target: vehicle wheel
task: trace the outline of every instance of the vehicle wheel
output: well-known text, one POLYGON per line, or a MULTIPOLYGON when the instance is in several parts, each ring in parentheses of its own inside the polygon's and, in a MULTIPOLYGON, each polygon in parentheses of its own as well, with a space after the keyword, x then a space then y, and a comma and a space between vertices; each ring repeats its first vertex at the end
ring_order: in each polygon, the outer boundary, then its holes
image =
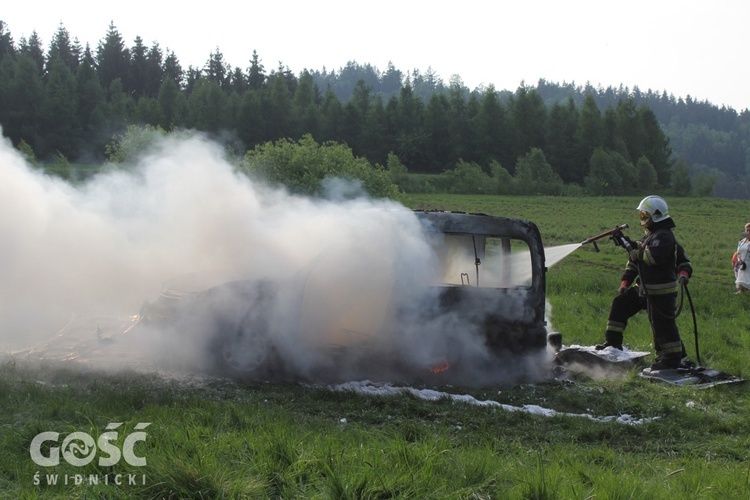
POLYGON ((219 331, 218 360, 222 369, 230 374, 249 375, 260 372, 271 358, 271 347, 269 338, 267 321, 256 311, 251 310, 245 318, 234 326, 227 325, 219 331))
POLYGON ((215 364, 220 374, 239 378, 261 378, 269 375, 277 362, 276 352, 271 341, 270 313, 274 299, 273 291, 263 282, 254 284, 238 283, 223 287, 219 295, 222 299, 213 310, 214 324, 214 333, 211 348, 214 354, 215 364))

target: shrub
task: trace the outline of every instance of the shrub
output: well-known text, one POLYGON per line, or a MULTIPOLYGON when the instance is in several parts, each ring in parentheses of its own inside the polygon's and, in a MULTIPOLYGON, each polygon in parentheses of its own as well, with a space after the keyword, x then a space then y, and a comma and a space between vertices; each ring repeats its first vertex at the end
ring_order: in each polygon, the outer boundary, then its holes
POLYGON ((641 156, 636 163, 636 170, 638 178, 638 187, 644 192, 652 192, 658 187, 658 180, 657 173, 651 162, 644 156, 641 156))
POLYGON ((323 194, 324 179, 335 178, 361 182, 362 189, 371 196, 396 198, 399 194, 397 186, 393 183, 387 171, 381 167, 372 165, 364 158, 354 156, 350 148, 344 145, 330 142, 319 145, 311 135, 307 134, 297 142, 284 139, 259 145, 253 150, 247 152, 239 168, 247 174, 273 184, 286 186, 293 193, 317 196, 323 194))
POLYGON ((150 125, 142 126, 131 125, 127 127, 126 132, 115 136, 112 142, 105 147, 105 153, 108 159, 111 163, 121 165, 135 160, 139 154, 142 154, 150 148, 158 137, 163 137, 167 135, 166 131, 160 127, 155 127, 150 125))
POLYGON ((498 161, 494 160, 490 163, 490 169, 492 178, 495 188, 495 194, 502 195, 512 194, 513 188, 513 177, 498 161))
POLYGON ((584 180, 586 191, 593 195, 617 195, 630 194, 638 188, 638 178, 635 167, 620 154, 598 147, 593 153, 590 162, 590 173, 584 180))
POLYGON ((537 148, 532 148, 527 154, 519 158, 516 164, 516 172, 514 180, 515 190, 516 194, 527 194, 556 195, 561 194, 564 184, 562 180, 547 161, 545 156, 541 149, 537 148))
POLYGON ((450 180, 449 187, 451 193, 460 194, 482 194, 489 192, 490 177, 483 171, 479 165, 473 162, 467 162, 463 160, 459 160, 454 169, 446 171, 445 174, 450 180))

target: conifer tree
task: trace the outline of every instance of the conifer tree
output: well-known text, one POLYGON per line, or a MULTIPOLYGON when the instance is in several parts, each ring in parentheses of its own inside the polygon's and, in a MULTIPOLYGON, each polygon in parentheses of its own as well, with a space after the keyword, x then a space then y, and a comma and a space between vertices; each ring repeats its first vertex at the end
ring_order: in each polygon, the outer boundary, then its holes
POLYGON ((119 79, 124 90, 129 90, 130 66, 130 55, 121 36, 114 23, 110 24, 104 40, 98 44, 96 56, 97 70, 102 88, 108 88, 115 80, 119 79))

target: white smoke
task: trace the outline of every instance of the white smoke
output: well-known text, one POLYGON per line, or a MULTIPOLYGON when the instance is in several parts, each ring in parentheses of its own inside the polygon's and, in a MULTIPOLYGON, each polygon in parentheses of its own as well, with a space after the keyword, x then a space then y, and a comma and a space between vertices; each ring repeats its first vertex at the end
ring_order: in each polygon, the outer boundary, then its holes
MULTIPOLYGON (((397 356, 422 368, 440 361, 446 350, 481 360, 488 357, 481 335, 449 315, 433 319, 431 324, 398 325, 403 337, 388 338, 395 308, 425 307, 424 291, 434 278, 435 257, 429 239, 413 212, 394 202, 357 197, 356 185, 328 182, 328 198, 322 201, 293 195, 252 181, 232 169, 220 146, 198 135, 162 139, 132 168, 108 171, 77 187, 32 169, 7 141, 0 143, 0 348, 13 351, 49 338, 73 318, 118 316, 136 314, 145 300, 155 301, 164 283, 181 276, 221 272, 223 277, 284 284, 267 311, 278 355, 296 372, 312 376, 321 370, 344 376, 360 362, 371 361, 366 354, 346 362, 323 351, 310 350, 311 345, 345 346, 358 343, 383 353, 386 342, 397 356)), ((201 337, 210 329, 201 318, 181 326, 181 330, 143 329, 133 341, 155 361, 200 366, 210 339, 201 337)), ((122 353, 134 351, 124 334, 109 352, 111 359, 126 360, 122 353)), ((238 300, 222 297, 222 308, 238 300)))

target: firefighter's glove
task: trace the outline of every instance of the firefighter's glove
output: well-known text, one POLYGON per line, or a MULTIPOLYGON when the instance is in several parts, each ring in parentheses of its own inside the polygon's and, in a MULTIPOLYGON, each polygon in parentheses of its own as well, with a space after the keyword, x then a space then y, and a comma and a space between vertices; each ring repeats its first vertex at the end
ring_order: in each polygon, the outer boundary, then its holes
POLYGON ((611 234, 610 238, 616 246, 622 246, 622 240, 623 236, 621 231, 617 230, 619 231, 615 231, 611 234))
POLYGON ((630 252, 632 249, 636 249, 637 251, 638 247, 637 242, 635 242, 628 237, 623 235, 621 235, 621 237, 623 241, 622 246, 627 250, 630 252))
POLYGON ((681 286, 684 286, 688 284, 689 278, 689 274, 685 271, 680 271, 678 277, 678 281, 681 286))
POLYGON ((637 248, 636 243, 632 241, 629 237, 623 235, 621 231, 617 231, 612 234, 612 239, 615 245, 623 247, 626 251, 630 252, 632 248, 637 248))
POLYGON ((745 269, 746 271, 746 264, 744 261, 739 264, 739 269, 744 271, 745 269))

